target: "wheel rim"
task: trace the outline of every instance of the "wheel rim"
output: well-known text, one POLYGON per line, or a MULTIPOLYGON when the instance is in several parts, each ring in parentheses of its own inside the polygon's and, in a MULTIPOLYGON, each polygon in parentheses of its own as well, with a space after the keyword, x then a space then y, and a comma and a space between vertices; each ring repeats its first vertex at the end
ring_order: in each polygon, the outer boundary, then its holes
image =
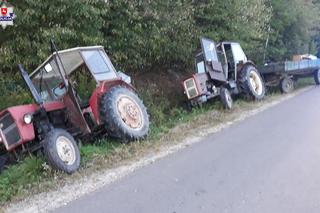
POLYGON ((293 88, 293 83, 291 79, 290 80, 286 79, 284 83, 285 90, 286 92, 290 92, 293 88))
POLYGON ((232 98, 229 92, 227 90, 225 93, 228 107, 231 109, 232 107, 232 98))
POLYGON ((257 71, 252 70, 249 77, 250 83, 254 92, 259 95, 262 95, 263 91, 263 86, 262 81, 260 77, 256 72, 257 71))
POLYGON ((57 139, 56 143, 56 147, 59 158, 67 165, 72 165, 75 163, 76 159, 76 154, 75 149, 72 143, 67 137, 63 136, 59 136, 57 139))
POLYGON ((124 123, 124 124, 133 129, 138 130, 142 128, 143 124, 143 115, 141 110, 138 104, 133 99, 128 96, 122 95, 124 96, 119 97, 117 104, 118 111, 121 118, 124 123))

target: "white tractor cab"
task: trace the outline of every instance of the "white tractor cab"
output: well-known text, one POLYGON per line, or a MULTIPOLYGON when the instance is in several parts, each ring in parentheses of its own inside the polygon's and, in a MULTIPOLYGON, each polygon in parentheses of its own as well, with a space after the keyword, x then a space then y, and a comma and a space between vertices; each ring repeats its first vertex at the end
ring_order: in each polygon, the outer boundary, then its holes
POLYGON ((191 106, 199 106, 211 99, 219 96, 223 104, 226 109, 231 109, 233 104, 232 95, 242 94, 250 98, 257 100, 261 100, 265 94, 265 88, 263 80, 258 72, 254 63, 248 60, 244 52, 239 43, 233 42, 222 42, 216 45, 215 41, 205 38, 201 38, 202 51, 195 56, 195 65, 196 73, 194 74, 183 82, 184 89, 191 106))

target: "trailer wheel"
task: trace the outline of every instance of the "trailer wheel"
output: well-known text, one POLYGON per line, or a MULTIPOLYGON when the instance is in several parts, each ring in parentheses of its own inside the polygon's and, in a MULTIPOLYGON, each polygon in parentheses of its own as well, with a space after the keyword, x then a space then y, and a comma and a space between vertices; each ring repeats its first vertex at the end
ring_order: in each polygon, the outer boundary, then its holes
POLYGON ((293 79, 288 77, 283 78, 280 82, 280 89, 281 93, 287 94, 292 92, 293 91, 295 86, 294 86, 295 84, 293 79))
POLYGON ((73 137, 66 131, 62 129, 52 129, 46 136, 44 140, 43 147, 45 156, 48 162, 54 169, 59 170, 71 174, 75 172, 79 169, 80 165, 80 154, 79 149, 73 137))
POLYGON ((100 103, 100 112, 101 120, 104 122, 106 130, 108 131, 109 135, 123 140, 125 142, 142 139, 148 134, 149 128, 149 116, 147 112, 146 108, 143 103, 135 93, 128 89, 120 86, 116 86, 106 93, 103 96, 100 103))
POLYGON ((233 105, 233 100, 230 93, 228 89, 224 87, 223 86, 220 90, 220 99, 225 109, 230 110, 232 109, 233 105))
POLYGON ((261 100, 264 98, 265 94, 265 85, 263 80, 261 76, 255 67, 251 65, 246 65, 240 72, 238 78, 238 82, 240 89, 241 92, 248 97, 257 100, 261 100))
POLYGON ((318 71, 317 69, 314 73, 314 78, 316 85, 320 85, 320 68, 318 71))

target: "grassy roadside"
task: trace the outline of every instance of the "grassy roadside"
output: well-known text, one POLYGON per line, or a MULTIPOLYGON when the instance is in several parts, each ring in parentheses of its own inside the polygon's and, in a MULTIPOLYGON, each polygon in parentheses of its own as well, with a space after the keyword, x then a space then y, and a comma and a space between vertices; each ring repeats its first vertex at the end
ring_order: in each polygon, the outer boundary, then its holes
MULTIPOLYGON (((102 139, 92 144, 81 146, 81 155, 82 159, 80 171, 76 174, 69 176, 63 173, 53 171, 49 165, 47 165, 42 157, 29 156, 21 162, 19 164, 11 166, 0 175, 0 205, 4 205, 6 201, 18 200, 32 194, 54 188, 64 184, 65 179, 82 177, 80 176, 93 172, 102 168, 110 168, 115 166, 124 160, 129 159, 137 155, 137 150, 142 148, 147 149, 159 140, 170 131, 171 128, 178 124, 190 121, 198 115, 213 109, 216 109, 218 104, 213 104, 200 109, 196 109, 189 113, 181 109, 175 108, 167 115, 163 115, 159 109, 158 113, 154 107, 155 117, 160 120, 156 123, 151 124, 150 136, 144 141, 128 144, 122 144, 117 141, 109 139, 102 139)), ((161 106, 156 107, 161 109, 161 106)))
MULTIPOLYGON (((233 110, 228 112, 223 110, 219 101, 210 102, 202 108, 195 109, 191 112, 187 112, 181 108, 176 108, 170 109, 166 103, 166 100, 157 100, 157 104, 151 101, 147 94, 143 95, 152 117, 151 133, 147 140, 135 143, 125 145, 118 142, 105 139, 98 141, 94 144, 81 146, 82 164, 81 170, 77 173, 71 176, 66 175, 58 172, 52 171, 50 167, 45 163, 43 159, 30 156, 22 162, 9 168, 0 175, 0 205, 4 205, 7 201, 15 201, 36 193, 42 192, 60 187, 76 178, 80 178, 87 175, 103 169, 113 168, 130 160, 137 159, 141 156, 151 152, 156 152, 160 147, 177 143, 188 135, 192 129, 207 125, 218 124, 222 122, 226 122, 235 118, 245 110, 253 109, 271 101, 278 99, 281 95, 277 92, 270 94, 263 102, 248 102, 238 99, 233 110)), ((312 82, 308 80, 300 82, 299 87, 307 86, 312 82)))

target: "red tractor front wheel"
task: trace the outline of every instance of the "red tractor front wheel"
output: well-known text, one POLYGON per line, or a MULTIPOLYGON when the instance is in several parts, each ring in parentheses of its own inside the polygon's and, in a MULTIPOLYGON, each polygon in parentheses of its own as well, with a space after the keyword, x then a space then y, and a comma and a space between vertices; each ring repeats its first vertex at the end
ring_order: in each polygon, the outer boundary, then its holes
POLYGON ((79 169, 80 165, 80 154, 79 149, 72 135, 71 135, 66 131, 62 129, 52 129, 46 136, 43 145, 44 153, 48 162, 54 169, 62 171, 71 174, 75 172, 79 169))

